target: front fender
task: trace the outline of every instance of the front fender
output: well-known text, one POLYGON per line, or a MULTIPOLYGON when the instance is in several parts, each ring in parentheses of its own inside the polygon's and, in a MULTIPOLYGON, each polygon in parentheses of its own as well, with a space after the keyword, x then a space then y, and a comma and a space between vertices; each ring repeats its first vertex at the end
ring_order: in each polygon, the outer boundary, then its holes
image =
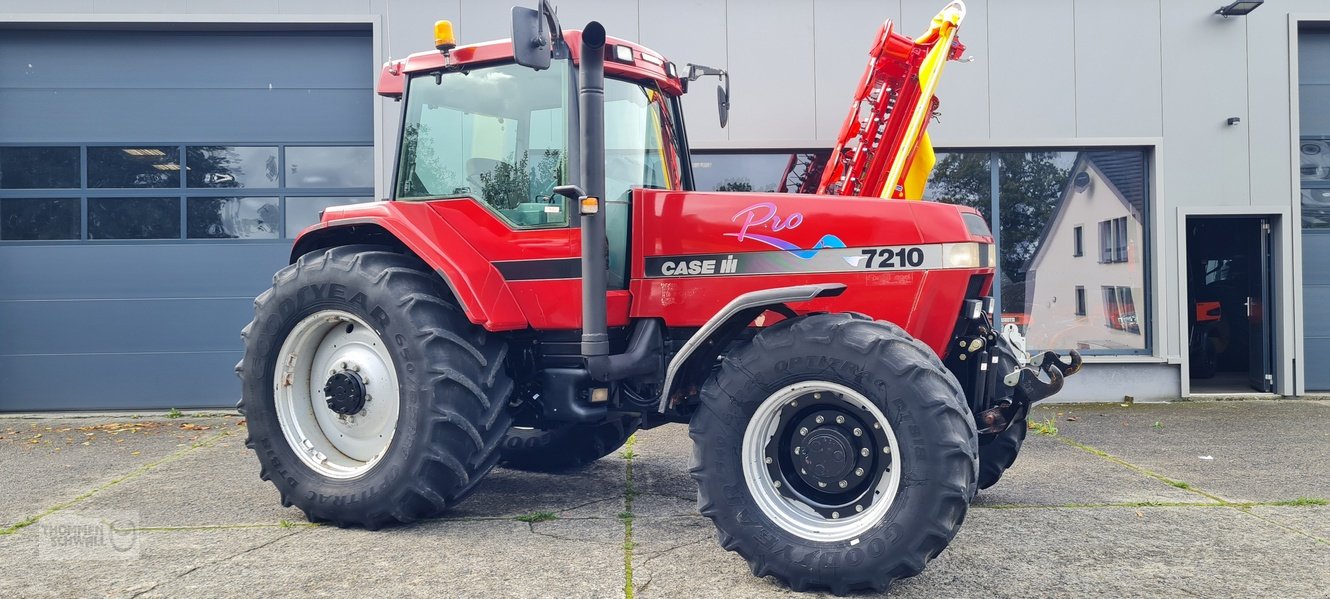
POLYGON ((374 202, 327 209, 321 221, 302 231, 293 245, 292 261, 310 251, 341 245, 362 243, 381 244, 398 244, 421 259, 444 280, 468 319, 490 331, 525 329, 530 324, 502 275, 458 232, 425 205, 399 202, 374 202))

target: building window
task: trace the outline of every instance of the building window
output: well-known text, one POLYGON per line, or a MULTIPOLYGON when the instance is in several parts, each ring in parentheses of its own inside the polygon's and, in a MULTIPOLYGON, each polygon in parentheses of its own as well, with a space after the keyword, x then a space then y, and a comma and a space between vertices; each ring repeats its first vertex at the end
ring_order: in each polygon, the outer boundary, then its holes
POLYGON ((1118 286, 1103 286, 1102 290, 1104 306, 1105 325, 1110 328, 1134 334, 1139 334, 1140 330, 1136 315, 1131 288, 1118 286))
POLYGON ((80 200, 76 198, 0 198, 0 240, 67 240, 80 238, 81 212, 80 200))
MULTIPOLYGON (((234 146, 188 146, 186 150, 187 170, 187 186, 191 188, 219 188, 232 189, 241 188, 252 189, 257 188, 270 189, 279 187, 281 171, 278 158, 279 150, 276 146, 260 147, 234 146)), ((288 148, 288 156, 298 149, 288 148)))
POLYGON ((273 240, 293 236, 316 220, 326 206, 371 201, 373 192, 373 150, 372 146, 192 145, 145 144, 104 146, 0 146, 0 242, 21 242, 149 240, 273 240))
POLYGON ((1127 262, 1128 243, 1127 220, 1126 216, 1099 222, 1100 248, 1100 262, 1106 264, 1127 262))
POLYGON ((142 240, 177 239, 181 237, 180 208, 180 197, 140 198, 91 198, 88 202, 88 239, 129 239, 142 240))
POLYGON ((1004 151, 940 151, 924 199, 964 204, 979 209, 999 238, 998 276, 993 289, 1000 302, 1002 323, 1018 326, 1032 349, 1076 349, 1087 354, 1144 354, 1150 351, 1148 330, 1140 320, 1149 317, 1144 305, 1139 313, 1131 300, 1147 288, 1145 261, 1148 247, 1132 247, 1133 240, 1147 241, 1142 233, 1149 219, 1147 151, 1140 148, 1089 148, 1081 149, 1036 149, 1004 151), (1113 287, 1112 304, 1105 298, 1105 309, 1116 315, 1101 322, 1080 318, 1095 309, 1078 295, 1070 302, 1066 295, 1068 281, 1083 283, 1085 289, 1113 287), (1098 248, 1099 260, 1089 265, 1077 258, 1098 248), (1099 232, 1099 246, 1086 239, 1087 224, 1091 234, 1099 232))
POLYGON ((1075 300, 1075 315, 1080 316, 1085 316, 1087 312, 1086 309, 1086 297, 1085 288, 1082 286, 1076 286, 1074 290, 1075 300))
POLYGON ((76 189, 80 187, 80 147, 0 147, 0 189, 76 189))
POLYGON ((88 147, 88 188, 179 188, 181 170, 179 148, 174 146, 127 146, 123 147, 88 147))
MULTIPOLYGON (((1300 144, 1300 155, 1301 207, 1303 229, 1330 229, 1330 136, 1302 136, 1300 144)), ((1301 86, 1305 93, 1312 86, 1304 82, 1301 86)), ((1326 88, 1330 86, 1321 85, 1316 87, 1326 88)))
POLYGON ((318 222, 323 211, 328 207, 372 201, 370 197, 292 197, 287 199, 285 206, 285 230, 287 238, 294 238, 304 229, 318 222))
POLYGON ((281 216, 278 197, 228 197, 224 198, 188 198, 187 213, 187 237, 191 239, 275 239, 279 237, 281 216))

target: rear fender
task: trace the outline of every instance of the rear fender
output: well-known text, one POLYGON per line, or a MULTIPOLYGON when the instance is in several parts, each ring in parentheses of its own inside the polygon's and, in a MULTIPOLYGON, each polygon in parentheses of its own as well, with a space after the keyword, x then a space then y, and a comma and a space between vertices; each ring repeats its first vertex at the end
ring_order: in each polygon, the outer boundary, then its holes
POLYGON ((470 321, 492 331, 523 329, 528 326, 528 321, 512 294, 506 281, 493 265, 485 259, 457 232, 437 218, 430 219, 430 232, 426 234, 392 202, 377 203, 345 207, 347 212, 354 212, 343 217, 332 216, 304 230, 296 240, 291 255, 291 262, 311 251, 342 245, 365 243, 398 247, 417 256, 442 278, 470 321))

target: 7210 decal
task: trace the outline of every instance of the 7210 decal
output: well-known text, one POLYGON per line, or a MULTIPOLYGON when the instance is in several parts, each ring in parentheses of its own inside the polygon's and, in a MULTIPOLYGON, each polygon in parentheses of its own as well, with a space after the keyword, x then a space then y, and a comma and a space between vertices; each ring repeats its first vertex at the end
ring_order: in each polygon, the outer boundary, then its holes
POLYGON ((887 247, 883 248, 868 248, 861 251, 864 257, 863 268, 917 268, 923 265, 925 261, 925 257, 923 249, 919 247, 908 247, 896 248, 887 247))

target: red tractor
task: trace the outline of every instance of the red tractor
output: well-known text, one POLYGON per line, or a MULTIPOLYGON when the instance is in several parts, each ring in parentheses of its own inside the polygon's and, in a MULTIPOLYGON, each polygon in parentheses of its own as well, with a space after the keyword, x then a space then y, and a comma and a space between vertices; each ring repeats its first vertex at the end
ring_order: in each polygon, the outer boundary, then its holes
MULTIPOLYGON (((373 529, 435 516, 465 498, 496 464, 543 471, 572 468, 608 455, 637 430, 673 423, 689 424, 701 513, 716 524, 722 546, 743 555, 757 575, 772 575, 796 589, 885 590, 894 579, 915 575, 953 539, 978 488, 992 485, 1017 456, 1029 405, 1055 392, 1080 363, 1048 352, 1029 358, 1016 333, 992 326, 993 237, 977 211, 954 205, 834 195, 694 192, 680 98, 691 80, 721 71, 692 65, 682 77, 674 63, 638 44, 607 37, 600 23, 563 31, 544 0, 538 10, 513 8, 513 39, 458 47, 446 22, 436 28, 436 49, 384 65, 378 92, 402 102, 402 128, 391 201, 330 208, 295 241, 290 263, 255 301, 255 320, 243 330, 243 409, 263 477, 312 520, 373 529)), ((855 99, 870 108, 856 151, 869 152, 896 133, 876 121, 904 104, 934 101, 930 90, 911 100, 879 88, 855 99)), ((924 54, 885 27, 880 46, 895 44, 893 68, 908 74, 924 54)), ((835 176, 854 178, 856 164, 883 165, 837 150, 835 176)), ((724 122, 729 85, 718 89, 724 122)))

